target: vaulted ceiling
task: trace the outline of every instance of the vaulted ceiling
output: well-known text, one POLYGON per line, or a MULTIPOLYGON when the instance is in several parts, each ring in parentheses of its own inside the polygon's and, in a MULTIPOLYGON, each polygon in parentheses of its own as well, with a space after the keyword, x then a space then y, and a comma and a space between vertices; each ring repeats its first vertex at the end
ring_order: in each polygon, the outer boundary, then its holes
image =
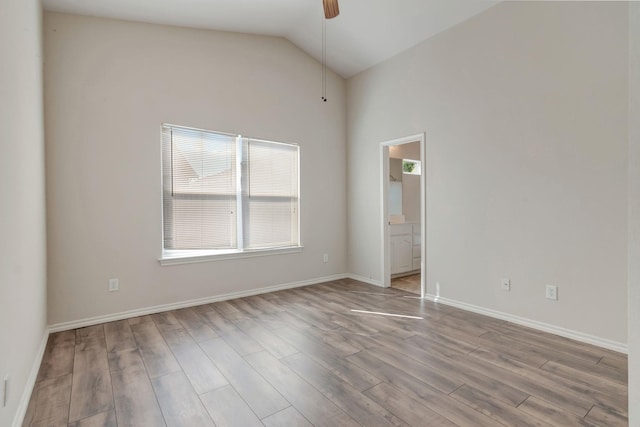
MULTIPOLYGON (((322 24, 323 16, 321 0, 43 0, 45 10, 55 11, 136 21, 284 37, 317 59, 321 60, 322 48, 322 24)), ((340 16, 326 22, 327 65, 346 79, 384 60, 495 5, 499 1, 479 0, 340 0, 340 16)))

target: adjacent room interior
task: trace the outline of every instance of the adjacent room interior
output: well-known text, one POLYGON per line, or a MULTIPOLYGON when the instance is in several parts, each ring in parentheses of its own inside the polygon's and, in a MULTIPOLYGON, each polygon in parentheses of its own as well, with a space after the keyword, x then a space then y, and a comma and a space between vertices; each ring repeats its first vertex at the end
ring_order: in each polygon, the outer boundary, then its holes
POLYGON ((2 241, 0 252, 0 425, 467 425, 636 425, 640 420, 640 117, 640 2, 422 1, 345 0, 323 12, 322 1, 173 2, 129 1, 0 0, 0 129, 0 178, 2 241), (191 217, 219 225, 204 240, 193 234, 191 217))

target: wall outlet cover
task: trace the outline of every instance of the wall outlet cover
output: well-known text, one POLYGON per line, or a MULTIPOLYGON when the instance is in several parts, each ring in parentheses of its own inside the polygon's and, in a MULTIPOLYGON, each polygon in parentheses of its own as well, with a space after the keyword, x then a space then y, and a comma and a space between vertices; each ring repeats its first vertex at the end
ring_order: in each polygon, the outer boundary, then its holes
POLYGON ((116 278, 113 279, 109 279, 108 286, 109 293, 110 292, 119 291, 119 280, 116 278))
POLYGON ((502 278, 504 279, 501 279, 501 289, 505 291, 510 291, 510 279, 506 278, 502 278))
POLYGON ((558 293, 557 286, 553 285, 546 285, 546 291, 545 295, 547 299, 553 300, 557 300, 558 298, 558 293))

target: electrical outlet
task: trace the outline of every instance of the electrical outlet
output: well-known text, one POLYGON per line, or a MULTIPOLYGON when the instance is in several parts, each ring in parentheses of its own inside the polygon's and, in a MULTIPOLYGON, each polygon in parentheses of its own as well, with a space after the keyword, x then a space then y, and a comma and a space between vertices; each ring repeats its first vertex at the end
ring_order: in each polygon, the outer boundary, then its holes
POLYGON ((110 292, 114 292, 119 290, 119 279, 115 278, 111 279, 109 279, 108 286, 109 293, 110 292))
POLYGON ((546 293, 545 295, 547 299, 553 300, 557 300, 558 298, 557 290, 557 286, 551 285, 546 285, 546 293))
POLYGON ((9 377, 8 375, 4 377, 2 384, 0 388, 0 404, 5 408, 9 399, 9 377))
POLYGON ((323 261, 324 263, 328 263, 329 259, 329 255, 325 253, 323 256, 323 261))
POLYGON ((501 281, 501 289, 505 291, 510 291, 510 279, 506 278, 503 278, 501 281))

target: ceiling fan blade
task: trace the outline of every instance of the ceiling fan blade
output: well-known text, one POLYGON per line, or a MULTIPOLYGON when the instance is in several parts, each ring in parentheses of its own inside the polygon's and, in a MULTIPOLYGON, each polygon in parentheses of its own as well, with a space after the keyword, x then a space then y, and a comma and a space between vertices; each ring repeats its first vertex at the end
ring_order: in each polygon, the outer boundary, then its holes
POLYGON ((339 15, 339 11, 338 0, 323 0, 323 4, 325 17, 326 19, 330 19, 334 18, 339 15))

